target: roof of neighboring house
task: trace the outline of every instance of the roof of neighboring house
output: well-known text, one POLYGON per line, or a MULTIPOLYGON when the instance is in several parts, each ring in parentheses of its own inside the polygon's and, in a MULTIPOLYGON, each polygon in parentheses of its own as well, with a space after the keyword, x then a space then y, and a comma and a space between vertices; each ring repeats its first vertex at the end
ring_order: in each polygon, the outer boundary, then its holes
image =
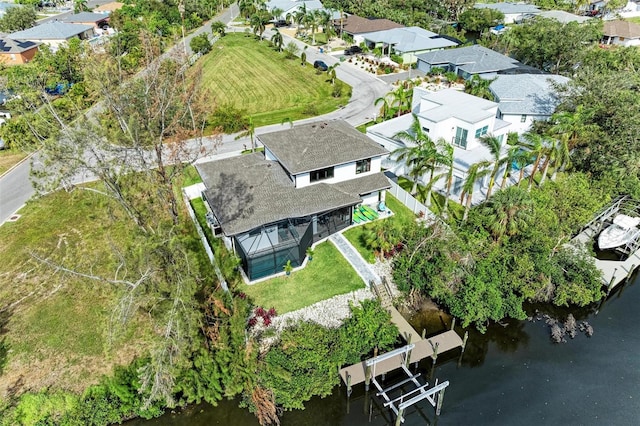
POLYGON ((292 175, 364 159, 388 154, 388 151, 342 120, 318 122, 296 127, 286 130, 259 135, 258 139, 269 149, 287 171, 292 175))
POLYGON ((592 18, 585 16, 581 16, 570 13, 565 11, 557 10, 552 10, 548 11, 540 12, 537 16, 556 20, 560 22, 565 24, 570 22, 574 22, 583 23, 592 19, 592 18))
POLYGON ((82 23, 97 22, 102 21, 109 18, 107 15, 99 13, 85 12, 81 12, 73 14, 58 19, 60 22, 75 23, 82 23))
POLYGON ((432 65, 452 64, 456 65, 462 70, 471 74, 476 74, 500 71, 517 68, 522 65, 516 60, 487 48, 480 45, 473 45, 454 49, 448 49, 424 53, 417 55, 418 59, 432 65))
POLYGON ((31 28, 9 34, 8 37, 15 40, 66 40, 93 28, 93 26, 88 25, 65 23, 57 21, 52 21, 41 25, 37 25, 31 28))
POLYGON ((311 185, 296 189, 286 172, 277 161, 267 161, 260 152, 196 165, 206 187, 205 196, 224 233, 229 236, 247 232, 260 226, 270 224, 289 218, 303 217, 339 208, 357 204, 362 201, 359 193, 362 187, 368 192, 389 187, 389 183, 382 173, 378 173, 376 177, 367 176, 355 179, 356 182, 345 182, 340 185, 323 183, 311 185))
POLYGON ((505 15, 517 14, 521 14, 528 13, 535 14, 540 12, 540 10, 537 6, 528 4, 520 3, 511 3, 506 2, 502 3, 491 3, 487 4, 483 3, 477 3, 474 7, 479 9, 486 8, 500 11, 505 15))
POLYGON ((362 34, 365 39, 373 42, 382 43, 393 45, 394 49, 399 52, 412 52, 437 49, 456 46, 459 44, 446 38, 441 37, 437 34, 418 27, 404 27, 362 34))
POLYGON ((9 38, 0 38, 0 54, 10 54, 21 53, 38 47, 40 43, 36 43, 31 41, 25 41, 13 40, 9 38))
POLYGON ((94 12, 112 12, 116 10, 121 9, 124 5, 124 3, 118 2, 111 2, 94 8, 94 12))
POLYGON ((342 25, 343 32, 351 34, 360 34, 387 30, 395 28, 402 28, 404 26, 388 19, 376 19, 364 18, 357 15, 350 15, 342 19, 342 23, 340 23, 340 19, 334 20, 334 25, 338 26, 342 25))
POLYGON ((475 123, 491 117, 495 117, 495 111, 492 110, 497 107, 497 103, 481 98, 453 89, 446 89, 425 94, 422 98, 420 103, 418 115, 426 120, 434 122, 440 122, 451 118, 455 118, 470 123, 475 123))
POLYGON ((630 39, 640 38, 640 25, 628 21, 620 20, 615 20, 613 21, 605 21, 603 27, 603 35, 611 37, 622 37, 630 39))
POLYGON ((283 10, 285 13, 290 11, 295 8, 301 8, 305 6, 307 11, 323 9, 324 7, 321 1, 317 0, 271 0, 266 3, 267 10, 272 10, 277 8, 283 10))
POLYGON ((566 84, 571 80, 566 77, 558 75, 532 74, 517 74, 515 75, 499 75, 496 80, 490 84, 490 89, 494 94, 499 105, 500 111, 504 114, 549 115, 553 113, 559 102, 554 90, 554 84, 566 84))

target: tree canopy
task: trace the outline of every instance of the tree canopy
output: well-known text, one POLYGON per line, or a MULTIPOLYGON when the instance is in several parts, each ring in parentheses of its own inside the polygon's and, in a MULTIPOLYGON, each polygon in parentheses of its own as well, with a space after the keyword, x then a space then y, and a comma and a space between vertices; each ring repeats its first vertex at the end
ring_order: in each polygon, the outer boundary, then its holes
POLYGON ((4 15, 0 19, 0 31, 7 32, 14 32, 23 30, 34 26, 36 19, 36 10, 31 6, 16 6, 8 8, 4 15))

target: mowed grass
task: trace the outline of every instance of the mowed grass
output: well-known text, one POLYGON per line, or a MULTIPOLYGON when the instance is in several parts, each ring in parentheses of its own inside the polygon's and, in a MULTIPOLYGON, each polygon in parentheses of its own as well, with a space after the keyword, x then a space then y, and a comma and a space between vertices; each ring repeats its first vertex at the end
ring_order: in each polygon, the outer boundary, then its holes
POLYGON ((314 250, 313 260, 308 263, 303 269, 292 272, 290 276, 276 277, 266 281, 251 285, 241 284, 240 289, 253 299, 254 303, 267 309, 273 307, 281 314, 303 308, 325 299, 359 289, 364 288, 364 282, 333 244, 327 241, 317 245, 314 250))
MULTIPOLYGON (((375 253, 365 243, 365 234, 370 227, 374 226, 372 222, 368 222, 362 225, 354 227, 342 233, 356 249, 364 259, 370 263, 375 263, 375 253)), ((385 203, 389 210, 394 213, 391 217, 379 220, 386 220, 395 222, 400 226, 415 221, 416 217, 411 210, 410 210, 391 194, 387 191, 385 198, 385 203)))
POLYGON ((8 150, 0 150, 0 175, 1 175, 25 158, 28 154, 15 150, 6 149, 8 150))
POLYGON ((306 117, 328 113, 347 103, 346 86, 341 98, 332 97, 333 86, 328 82, 327 73, 317 73, 311 65, 301 66, 299 58, 293 59, 286 59, 283 53, 276 52, 267 41, 257 41, 253 35, 230 33, 215 43, 211 52, 201 58, 203 88, 207 91, 213 105, 217 106, 231 104, 246 111, 247 115, 252 116, 255 127, 271 124, 278 124, 287 119, 294 121, 306 117))
MULTIPOLYGON (((113 278, 120 260, 111 247, 134 245, 132 230, 125 219, 118 220, 117 215, 103 197, 91 192, 78 190, 71 193, 57 192, 28 203, 21 211, 22 217, 15 223, 6 223, 0 227, 0 283, 0 339, 6 338, 10 350, 8 362, 0 379, 0 397, 20 380, 23 387, 18 386, 18 391, 48 387, 81 391, 88 385, 96 382, 102 374, 109 374, 114 365, 130 363, 133 358, 147 352, 154 337, 147 315, 135 314, 127 325, 121 326, 112 320, 111 315, 124 291, 120 287, 56 270, 35 259, 39 257, 81 272, 113 278)), ((119 278, 125 277, 128 271, 120 270, 119 278)))

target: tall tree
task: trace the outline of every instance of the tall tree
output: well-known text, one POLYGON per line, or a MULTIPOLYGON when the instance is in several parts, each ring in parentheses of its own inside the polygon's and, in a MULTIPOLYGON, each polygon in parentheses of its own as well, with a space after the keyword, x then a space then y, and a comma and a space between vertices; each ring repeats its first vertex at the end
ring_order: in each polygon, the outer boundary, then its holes
POLYGON ((470 166, 467 172, 465 180, 463 183, 460 199, 462 205, 464 202, 465 208, 463 217, 463 221, 466 221, 471 207, 473 194, 476 183, 490 173, 490 169, 489 168, 491 164, 489 161, 480 161, 482 162, 475 163, 470 166))
POLYGON ((90 10, 88 6, 87 0, 74 0, 74 13, 78 13, 90 10))
POLYGON ((493 167, 490 176, 490 180, 488 186, 486 199, 488 200, 490 196, 501 166, 505 162, 502 153, 502 143, 499 138, 490 134, 480 137, 480 143, 488 149, 491 156, 491 160, 493 167))
POLYGON ((483 215, 488 221, 488 227, 496 242, 505 235, 510 236, 514 236, 525 229, 533 215, 533 203, 527 191, 526 191, 517 186, 513 186, 497 193, 486 205, 483 209, 483 215))
POLYGON ((34 26, 36 21, 37 14, 34 8, 30 6, 14 6, 7 9, 4 15, 0 19, 0 31, 7 32, 14 32, 23 30, 34 26))
POLYGON ((491 83, 496 79, 484 79, 477 75, 473 75, 471 78, 465 81, 465 93, 492 101, 495 99, 493 93, 490 89, 491 83))
POLYGON ((279 30, 275 29, 273 34, 270 40, 273 44, 278 50, 278 52, 281 52, 283 47, 284 41, 283 37, 279 30))

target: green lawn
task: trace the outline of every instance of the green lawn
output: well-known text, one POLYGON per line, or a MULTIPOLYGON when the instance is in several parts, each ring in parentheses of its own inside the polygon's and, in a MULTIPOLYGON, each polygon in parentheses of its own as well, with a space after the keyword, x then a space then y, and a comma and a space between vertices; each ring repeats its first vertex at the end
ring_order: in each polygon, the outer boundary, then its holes
POLYGON ((342 294, 365 287, 364 282, 332 243, 327 241, 315 246, 313 260, 307 263, 306 267, 300 270, 292 272, 290 276, 282 276, 252 285, 241 284, 240 289, 252 298, 255 304, 268 308, 274 307, 281 314, 299 309, 336 295, 342 294))
POLYGON ((628 21, 632 22, 636 24, 640 24, 640 17, 633 17, 629 18, 625 18, 626 21, 628 21))
MULTIPOLYGON (((369 226, 372 226, 371 223, 367 223, 360 226, 354 227, 344 232, 343 234, 351 243, 361 255, 366 260, 370 263, 375 263, 375 253, 364 244, 364 235, 369 226)), ((416 217, 411 210, 410 210, 392 195, 388 192, 386 193, 385 202, 386 205, 395 215, 383 220, 389 220, 402 224, 414 221, 416 217)))
POLYGON ((8 149, 6 150, 0 150, 0 176, 7 171, 16 164, 25 158, 28 154, 15 150, 8 149))
MULTIPOLYGON (((0 266, 0 310, 0 340, 6 338, 11 349, 4 375, 0 376, 0 394, 21 377, 26 388, 37 389, 47 387, 80 390, 97 381, 101 374, 108 374, 114 365, 127 363, 147 350, 153 334, 147 315, 143 313, 135 314, 128 325, 110 338, 111 314, 122 294, 122 288, 66 273, 58 272, 34 259, 34 253, 72 269, 93 274, 112 277, 120 262, 111 246, 125 247, 136 244, 127 220, 118 220, 117 214, 104 198, 92 192, 77 190, 71 193, 57 192, 30 202, 21 211, 22 217, 16 222, 5 223, 0 229, 0 256, 3 260, 0 266), (55 376, 40 373, 55 371, 55 376)), ((122 270, 118 278, 123 278, 128 273, 122 270)))
POLYGON ((318 73, 310 66, 301 66, 298 59, 286 59, 283 53, 276 52, 267 41, 257 41, 253 35, 231 33, 221 38, 213 47, 212 51, 201 59, 203 85, 211 100, 212 105, 233 104, 237 107, 246 110, 247 115, 252 115, 255 127, 271 124, 280 123, 287 119, 294 120, 327 113, 348 102, 347 89, 340 99, 332 97, 333 86, 328 82, 326 73, 318 73))

